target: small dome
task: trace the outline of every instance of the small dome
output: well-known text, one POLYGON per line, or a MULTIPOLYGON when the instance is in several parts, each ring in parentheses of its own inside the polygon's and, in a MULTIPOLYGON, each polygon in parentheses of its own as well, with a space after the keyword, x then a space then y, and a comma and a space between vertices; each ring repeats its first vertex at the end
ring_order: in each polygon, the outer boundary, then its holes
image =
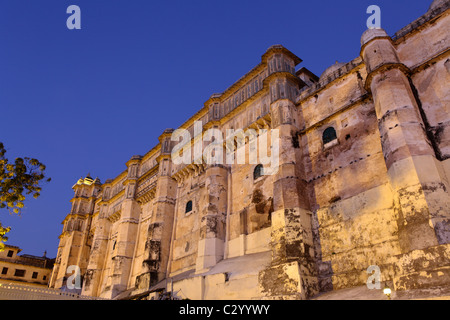
POLYGON ((380 28, 374 28, 372 29, 368 29, 362 34, 361 39, 361 46, 362 46, 370 41, 375 38, 382 37, 388 37, 388 35, 384 29, 380 28))
POLYGON ((434 0, 428 10, 428 11, 432 11, 438 9, 439 7, 443 7, 445 4, 449 2, 449 0, 434 0))
POLYGON ((324 71, 320 77, 319 81, 326 78, 327 77, 333 73, 337 70, 345 65, 345 63, 341 63, 337 61, 335 61, 337 62, 333 65, 329 67, 324 71))
POLYGON ((142 156, 140 155, 133 155, 130 160, 138 160, 142 159, 142 156))

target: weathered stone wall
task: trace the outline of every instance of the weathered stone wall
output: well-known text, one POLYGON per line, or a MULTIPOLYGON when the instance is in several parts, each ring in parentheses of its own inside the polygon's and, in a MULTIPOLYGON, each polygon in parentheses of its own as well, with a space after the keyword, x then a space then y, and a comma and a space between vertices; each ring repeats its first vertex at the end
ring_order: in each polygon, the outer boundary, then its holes
MULTIPOLYGON (((127 169, 113 180, 109 180, 95 188, 76 189, 71 214, 66 218, 51 283, 56 287, 63 286, 66 268, 72 264, 81 266, 84 279, 83 294, 112 298, 160 290, 173 291, 178 298, 203 299, 309 299, 320 292, 366 284, 370 265, 380 266, 382 281, 390 281, 396 290, 438 286, 449 282, 448 258, 450 198, 450 137, 449 38, 450 10, 441 9, 427 14, 392 38, 381 29, 369 30, 362 35, 360 56, 346 64, 337 63, 326 70, 319 78, 304 68, 295 73, 295 67, 302 61, 282 46, 271 46, 263 56, 260 63, 222 94, 214 94, 195 115, 179 128, 187 129, 195 142, 195 121, 201 121, 200 132, 214 127, 226 139, 228 130, 278 130, 279 150, 271 143, 272 131, 268 135, 268 155, 279 152, 279 166, 271 175, 254 176, 259 161, 251 162, 250 155, 255 147, 248 138, 223 145, 225 150, 236 147, 235 155, 245 154, 245 164, 192 162, 188 164, 175 164, 170 154, 177 142, 171 140, 172 129, 166 130, 159 138, 159 144, 145 155, 132 157, 127 163, 127 169)), ((203 151, 212 143, 211 139, 200 146, 203 151)))
POLYGON ((200 235, 200 220, 201 212, 207 202, 207 192, 204 185, 205 183, 204 175, 191 178, 185 181, 179 186, 177 199, 176 226, 173 243, 172 262, 171 272, 175 274, 186 270, 195 269, 196 260, 198 251, 198 242, 200 235), (192 201, 192 210, 186 213, 186 206, 189 201, 192 201))

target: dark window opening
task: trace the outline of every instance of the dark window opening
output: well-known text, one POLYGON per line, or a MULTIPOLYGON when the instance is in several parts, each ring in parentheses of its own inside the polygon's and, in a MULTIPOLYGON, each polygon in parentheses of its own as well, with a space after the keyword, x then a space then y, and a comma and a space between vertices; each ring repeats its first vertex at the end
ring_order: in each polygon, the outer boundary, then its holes
POLYGON ((46 280, 48 278, 45 276, 43 276, 43 280, 46 280))
POLYGON ((337 139, 337 137, 335 129, 332 127, 328 127, 323 133, 323 138, 322 136, 323 142, 323 144, 326 144, 337 139))
POLYGON ((25 275, 25 270, 21 269, 16 269, 14 275, 14 276, 19 277, 24 277, 25 275))
POLYGON ((253 174, 253 179, 256 180, 259 178, 264 175, 264 169, 262 165, 260 164, 258 164, 255 168, 253 174))
POLYGON ((188 201, 186 204, 185 213, 188 213, 192 211, 192 201, 188 201))
POLYGON ((8 268, 7 267, 3 267, 2 272, 1 274, 4 275, 6 275, 8 271, 8 268))
POLYGON ((33 272, 32 277, 33 279, 37 279, 38 275, 38 272, 33 272))
POLYGON ((7 254, 7 257, 12 257, 14 253, 14 251, 10 250, 9 250, 7 254))
POLYGON ((240 217, 240 234, 246 235, 248 234, 247 217, 247 212, 248 211, 244 210, 239 213, 240 217))

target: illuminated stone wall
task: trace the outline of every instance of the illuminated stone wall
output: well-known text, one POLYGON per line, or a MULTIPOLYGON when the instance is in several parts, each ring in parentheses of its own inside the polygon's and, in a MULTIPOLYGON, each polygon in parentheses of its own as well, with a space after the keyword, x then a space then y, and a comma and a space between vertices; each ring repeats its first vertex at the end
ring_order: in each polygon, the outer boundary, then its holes
MULTIPOLYGON (((178 298, 203 299, 310 299, 321 292, 365 285, 369 266, 379 266, 382 280, 389 283, 395 291, 439 287, 449 284, 450 155, 449 98, 450 63, 448 30, 450 22, 448 1, 441 1, 416 21, 390 38, 382 29, 369 29, 362 35, 360 55, 348 63, 335 63, 319 77, 304 68, 294 70, 303 61, 280 45, 270 47, 262 57, 260 63, 224 92, 212 96, 197 113, 177 129, 186 129, 195 151, 199 138, 195 135, 214 128, 225 139, 229 129, 255 130, 259 135, 257 141, 268 138, 267 155, 278 154, 276 170, 267 175, 270 164, 263 165, 265 175, 257 175, 259 161, 250 161, 255 147, 249 137, 223 144, 223 150, 245 155, 245 163, 213 163, 195 158, 193 151, 189 163, 175 163, 172 154, 180 140, 172 138, 176 131, 167 128, 159 138, 159 143, 145 155, 132 157, 126 164, 126 170, 114 179, 102 183, 89 177, 80 180, 74 187, 73 209, 65 220, 51 285, 57 288, 66 285, 68 265, 79 265, 83 279, 82 294, 111 298, 157 297, 160 291, 172 292, 178 298)), ((199 150, 204 151, 218 141, 204 138, 199 150)))

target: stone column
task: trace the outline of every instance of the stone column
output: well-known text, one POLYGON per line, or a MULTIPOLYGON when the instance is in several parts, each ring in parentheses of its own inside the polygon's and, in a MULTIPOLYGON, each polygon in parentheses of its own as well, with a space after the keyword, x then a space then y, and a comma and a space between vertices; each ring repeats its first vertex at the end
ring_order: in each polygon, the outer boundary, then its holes
MULTIPOLYGON (((96 194, 100 187, 100 181, 97 179, 93 179, 88 175, 85 179, 81 178, 73 187, 75 195, 71 200, 72 204, 71 212, 67 216, 64 221, 64 228, 60 238, 60 244, 51 282, 51 286, 58 288, 65 286, 67 278, 72 275, 67 273, 67 268, 74 265, 80 269, 80 276, 85 273, 89 256, 88 238, 89 236, 89 227, 92 216, 96 194)), ((75 291, 78 292, 79 288, 75 288, 75 291)))
POLYGON ((450 240, 449 220, 450 216, 450 201, 445 184, 437 150, 432 137, 428 133, 424 113, 410 77, 410 70, 399 60, 394 44, 383 29, 369 29, 363 35, 361 41, 362 47, 361 54, 368 72, 366 83, 366 89, 371 91, 379 124, 382 148, 390 181, 396 200, 395 206, 398 214, 398 232, 399 242, 402 253, 399 257, 394 285, 398 289, 409 289, 427 285, 430 280, 439 278, 445 281, 450 277, 449 261, 444 262, 434 253, 450 249, 438 248, 439 245, 448 244, 450 240))
POLYGON ((420 108, 409 78, 409 69, 399 61, 392 41, 382 29, 369 29, 363 35, 361 40, 362 46, 361 54, 368 70, 368 76, 366 84, 367 89, 371 90, 378 120, 383 151, 391 184, 398 199, 399 229, 399 238, 402 251, 406 252, 450 242, 449 218, 450 208, 450 200, 443 181, 439 161, 436 157, 432 139, 429 139, 420 108))
MULTIPOLYGON (((299 177, 301 168, 300 155, 299 149, 294 145, 293 140, 299 130, 299 121, 293 95, 289 95, 298 85, 297 78, 287 72, 271 74, 270 79, 272 130, 277 130, 279 135, 279 169, 273 173, 274 189, 271 244, 272 248, 272 263, 271 267, 261 272, 259 278, 261 289, 264 295, 271 298, 280 298, 307 299, 318 293, 319 289, 317 275, 317 269, 314 257, 314 250, 311 217, 304 184, 299 177)), ((272 141, 272 151, 276 150, 272 141)))
POLYGON ((100 288, 104 265, 108 246, 111 223, 107 218, 107 211, 108 207, 106 203, 100 203, 100 208, 93 241, 86 273, 84 279, 82 293, 82 295, 91 296, 95 297, 100 295, 100 288))
POLYGON ((159 169, 154 206, 154 213, 148 231, 148 237, 146 241, 144 254, 145 258, 143 265, 145 272, 135 279, 139 289, 153 286, 166 277, 167 266, 169 261, 170 250, 176 199, 177 183, 171 176, 172 167, 171 152, 174 144, 171 140, 171 135, 174 129, 167 129, 159 138, 161 145, 161 153, 157 160, 159 164, 159 169))
POLYGON ((125 188, 125 198, 121 205, 121 216, 120 216, 115 254, 112 258, 112 281, 111 285, 112 293, 112 297, 126 290, 131 269, 132 261, 137 238, 137 232, 141 210, 139 203, 135 200, 135 194, 138 176, 137 174, 141 157, 139 156, 134 156, 126 164, 128 168, 127 178, 124 182, 125 188))
POLYGON ((205 187, 208 194, 208 206, 200 212, 200 237, 198 245, 198 251, 196 265, 196 273, 200 273, 206 271, 215 265, 224 258, 225 232, 227 205, 228 179, 228 169, 223 165, 218 164, 214 165, 209 165, 206 169, 206 176, 205 187))

